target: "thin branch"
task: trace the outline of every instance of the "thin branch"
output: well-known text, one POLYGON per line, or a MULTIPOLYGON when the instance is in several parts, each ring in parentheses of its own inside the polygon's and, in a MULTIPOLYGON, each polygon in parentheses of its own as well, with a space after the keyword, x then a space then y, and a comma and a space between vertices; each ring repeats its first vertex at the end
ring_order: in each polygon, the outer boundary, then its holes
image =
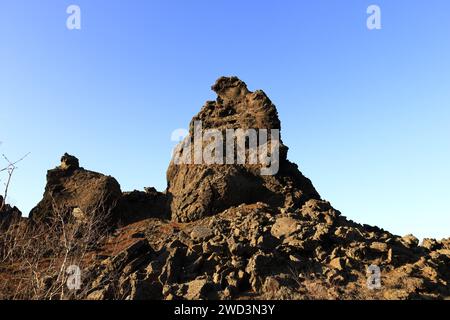
POLYGON ((19 159, 13 162, 11 162, 5 154, 2 154, 3 158, 7 161, 8 165, 8 166, 2 169, 0 169, 0 172, 7 171, 8 175, 8 178, 6 183, 5 184, 4 196, 3 197, 2 203, 0 203, 0 208, 1 210, 5 206, 8 193, 8 191, 12 176, 14 172, 17 168, 17 164, 25 159, 30 153, 31 152, 29 152, 19 159))
POLYGON ((22 161, 28 156, 32 153, 30 152, 24 155, 24 156, 17 160, 13 162, 12 162, 7 158, 5 154, 2 154, 3 158, 8 162, 8 166, 2 169, 0 169, 0 172, 8 170, 11 167, 15 167, 16 164, 22 161))

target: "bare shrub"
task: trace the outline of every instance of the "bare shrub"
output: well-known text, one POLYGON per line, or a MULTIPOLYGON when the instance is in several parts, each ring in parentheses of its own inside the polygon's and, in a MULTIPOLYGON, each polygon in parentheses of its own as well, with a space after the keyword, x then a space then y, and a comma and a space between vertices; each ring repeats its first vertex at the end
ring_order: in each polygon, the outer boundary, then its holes
POLYGON ((30 153, 28 153, 16 161, 10 161, 8 157, 4 154, 2 154, 3 159, 7 162, 7 166, 3 168, 0 168, 0 173, 6 172, 7 174, 6 182, 4 183, 5 189, 4 187, 4 192, 0 202, 0 211, 2 211, 6 204, 7 196, 8 196, 8 192, 12 177, 14 173, 17 168, 17 164, 24 160, 30 153))
POLYGON ((90 267, 91 255, 98 249, 108 233, 109 212, 101 207, 102 199, 99 199, 97 206, 93 206, 88 212, 82 212, 77 208, 59 207, 53 200, 53 212, 46 217, 45 221, 35 222, 20 220, 10 224, 5 231, 0 234, 0 275, 6 278, 0 291, 10 299, 75 299, 85 296, 88 289, 87 285, 82 285, 89 280, 82 277, 90 267), (79 289, 71 290, 67 283, 70 276, 67 272, 70 266, 77 266, 81 271, 81 285, 79 289))

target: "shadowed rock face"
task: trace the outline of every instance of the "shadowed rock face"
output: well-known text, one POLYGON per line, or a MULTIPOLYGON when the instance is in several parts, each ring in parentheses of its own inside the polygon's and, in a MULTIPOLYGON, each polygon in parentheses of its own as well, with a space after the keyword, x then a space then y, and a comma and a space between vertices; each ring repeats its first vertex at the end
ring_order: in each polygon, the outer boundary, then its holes
MULTIPOLYGON (((235 205, 263 202, 276 207, 300 207, 309 199, 320 199, 310 180, 303 176, 296 165, 287 160, 287 148, 280 139, 279 156, 279 171, 274 175, 261 175, 262 164, 232 164, 175 164, 174 160, 170 163, 167 173, 168 186, 167 191, 173 220, 183 222, 192 221, 215 214, 235 205)), ((254 129, 259 133, 261 129, 280 129, 280 122, 276 108, 263 91, 259 90, 253 92, 249 91, 245 83, 235 77, 222 77, 211 87, 218 95, 216 101, 208 101, 190 123, 190 133, 189 138, 194 145, 194 131, 195 123, 201 122, 202 133, 209 129, 218 129, 223 135, 224 142, 226 129, 254 129)), ((180 156, 185 150, 186 146, 183 141, 177 151, 180 156)), ((211 140, 203 141, 203 147, 208 144, 211 140)), ((225 156, 225 150, 223 163, 226 163, 225 156)))
POLYGON ((81 215, 97 214, 110 216, 116 206, 122 195, 119 183, 114 178, 95 172, 89 171, 79 167, 78 159, 66 153, 61 159, 61 165, 58 167, 47 172, 47 183, 43 198, 39 203, 30 213, 30 219, 36 221, 48 218, 58 213, 64 214, 71 213, 75 210, 81 215))
POLYGON ((120 225, 126 225, 152 217, 163 218, 170 216, 167 212, 167 208, 166 204, 167 202, 165 194, 157 191, 155 188, 149 187, 151 188, 145 188, 145 192, 136 190, 129 192, 124 192, 115 211, 115 215, 120 225))
POLYGON ((11 223, 18 221, 21 219, 22 215, 21 211, 16 207, 15 206, 13 207, 8 204, 3 204, 4 199, 0 194, 0 230, 1 230, 8 227, 11 223))
POLYGON ((122 193, 119 183, 113 177, 86 170, 79 166, 79 160, 75 157, 66 153, 62 156, 60 166, 47 172, 47 183, 43 198, 39 203, 30 213, 30 218, 33 222, 47 219, 57 214, 67 215, 71 214, 77 219, 84 220, 87 216, 98 215, 114 224, 124 225, 152 217, 163 217, 167 216, 166 198, 164 194, 157 191, 153 188, 146 188, 146 192, 136 191, 122 193))

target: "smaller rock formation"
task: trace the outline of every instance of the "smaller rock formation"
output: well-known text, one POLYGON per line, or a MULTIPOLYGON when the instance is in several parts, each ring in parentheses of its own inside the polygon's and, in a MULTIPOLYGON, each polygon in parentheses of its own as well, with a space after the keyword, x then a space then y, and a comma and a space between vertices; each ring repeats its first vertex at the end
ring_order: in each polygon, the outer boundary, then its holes
POLYGON ((30 213, 30 219, 34 221, 39 221, 48 218, 57 214, 76 214, 76 216, 82 218, 93 214, 106 217, 107 216, 112 218, 113 212, 121 198, 122 194, 119 183, 112 177, 103 175, 103 174, 86 170, 79 166, 79 162, 77 158, 66 153, 62 157, 60 166, 47 172, 47 183, 43 198, 39 203, 30 213))
POLYGON ((2 205, 4 200, 2 196, 0 196, 0 230, 6 228, 12 223, 15 221, 19 221, 21 219, 22 215, 21 211, 16 207, 15 206, 13 207, 7 204, 2 205))
POLYGON ((39 203, 30 213, 30 220, 35 221, 40 221, 58 214, 70 214, 78 221, 85 221, 93 215, 97 215, 110 221, 110 226, 117 225, 121 226, 152 217, 164 218, 167 214, 166 206, 166 195, 153 188, 146 188, 146 192, 140 191, 126 192, 122 193, 119 183, 112 177, 86 170, 79 166, 79 161, 76 157, 66 153, 62 156, 60 166, 47 172, 47 183, 43 199, 39 203))

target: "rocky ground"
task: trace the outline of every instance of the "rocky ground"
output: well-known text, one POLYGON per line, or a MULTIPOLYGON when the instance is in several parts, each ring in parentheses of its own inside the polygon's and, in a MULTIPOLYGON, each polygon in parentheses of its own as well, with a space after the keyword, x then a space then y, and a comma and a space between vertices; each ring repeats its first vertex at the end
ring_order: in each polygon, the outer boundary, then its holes
MULTIPOLYGON (((11 223, 17 215, 18 208, 3 207, 1 214, 3 235, 11 228, 37 228, 54 220, 63 221, 63 232, 68 225, 89 226, 101 220, 101 233, 84 248, 81 262, 83 287, 74 293, 61 293, 60 298, 95 299, 446 299, 450 297, 450 239, 442 240, 426 239, 419 245, 418 239, 411 235, 400 237, 378 228, 349 221, 320 196, 312 184, 287 157, 288 148, 280 142, 279 172, 273 176, 263 176, 259 174, 262 165, 176 164, 172 161, 167 172, 168 188, 164 193, 148 187, 145 191, 122 192, 119 183, 113 178, 81 168, 76 157, 65 154, 59 167, 49 170, 43 200, 32 210, 29 219, 22 219, 16 224, 11 223), (374 288, 369 266, 380 268, 381 287, 374 288)), ((202 120, 204 128, 232 129, 265 128, 281 128, 275 106, 262 91, 251 92, 241 80, 233 77, 219 79, 212 88, 218 94, 217 101, 208 101, 190 125, 192 134, 194 121, 202 120)), ((21 298, 19 284, 22 257, 2 251, 0 255, 0 277, 6 284, 0 289, 2 298, 21 298)), ((45 276, 40 287, 49 288, 62 277, 61 272, 45 276)), ((46 266, 58 250, 52 249, 35 264, 40 268, 46 266)), ((83 234, 93 228, 77 227, 73 239, 84 239, 83 234)), ((70 249, 56 265, 62 266, 75 250, 70 249)), ((3 247, 12 242, 11 238, 2 237, 0 243, 3 247)), ((57 235, 58 239, 68 240, 64 232, 57 235)))
POLYGON ((412 236, 399 237, 374 227, 359 225, 344 218, 325 201, 309 200, 301 209, 284 212, 275 211, 263 203, 233 207, 215 216, 202 219, 192 223, 177 223, 155 219, 151 219, 117 230, 111 241, 125 235, 136 239, 134 245, 104 260, 92 267, 90 276, 93 280, 91 291, 85 296, 89 299, 418 299, 440 299, 450 296, 448 283, 450 276, 450 241, 425 240, 420 247, 416 238, 412 236), (381 268, 381 289, 370 290, 367 285, 367 268, 372 264, 381 268))

